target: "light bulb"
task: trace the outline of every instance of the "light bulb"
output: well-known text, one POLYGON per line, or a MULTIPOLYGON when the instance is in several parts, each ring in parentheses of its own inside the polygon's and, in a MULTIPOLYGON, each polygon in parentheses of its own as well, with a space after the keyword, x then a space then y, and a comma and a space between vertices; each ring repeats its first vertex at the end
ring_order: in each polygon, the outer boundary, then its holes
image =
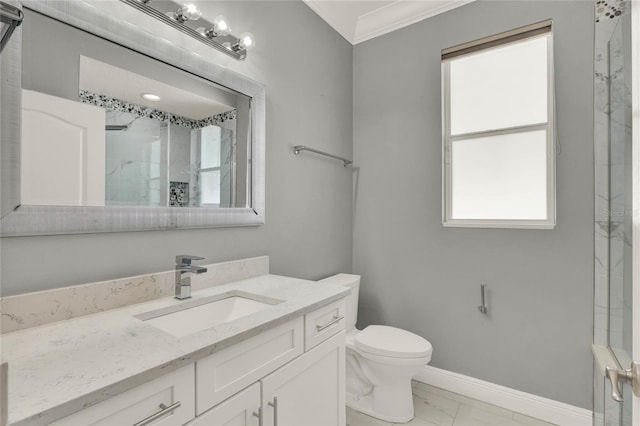
POLYGON ((231 29, 225 16, 219 14, 212 22, 212 26, 205 30, 204 35, 210 39, 221 36, 225 36, 231 33, 231 29))
POLYGON ((183 5, 175 14, 175 19, 183 23, 189 20, 197 20, 202 16, 202 12, 198 10, 196 6, 192 3, 188 3, 183 5))
POLYGON ((224 15, 218 15, 213 19, 211 29, 215 32, 216 36, 223 36, 227 35, 231 33, 231 29, 227 19, 224 15))
POLYGON ((196 6, 194 4, 190 3, 189 4, 185 4, 181 9, 184 16, 188 18, 190 20, 195 20, 199 19, 202 15, 202 12, 198 10, 196 6))
POLYGON ((255 41, 254 36, 251 32, 245 32, 240 35, 238 43, 238 48, 241 50, 251 50, 255 45, 255 41))

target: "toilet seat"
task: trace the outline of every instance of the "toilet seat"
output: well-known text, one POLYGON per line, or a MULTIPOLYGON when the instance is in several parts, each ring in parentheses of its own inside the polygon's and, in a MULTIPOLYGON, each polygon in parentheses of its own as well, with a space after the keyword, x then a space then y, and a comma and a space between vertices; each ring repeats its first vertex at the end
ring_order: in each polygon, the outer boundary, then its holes
POLYGON ((364 353, 383 357, 394 358, 419 358, 430 357, 433 349, 431 344, 425 339, 415 334, 402 329, 388 326, 374 325, 370 325, 356 335, 354 345, 358 350, 364 353))

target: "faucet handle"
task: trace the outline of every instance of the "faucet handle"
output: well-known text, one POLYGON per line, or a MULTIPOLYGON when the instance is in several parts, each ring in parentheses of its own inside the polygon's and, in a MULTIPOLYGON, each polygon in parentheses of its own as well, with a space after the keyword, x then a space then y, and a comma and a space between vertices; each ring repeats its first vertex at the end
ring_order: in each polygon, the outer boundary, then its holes
POLYGON ((204 260, 205 258, 197 256, 189 255, 180 255, 176 256, 176 264, 181 265, 190 265, 192 260, 204 260))

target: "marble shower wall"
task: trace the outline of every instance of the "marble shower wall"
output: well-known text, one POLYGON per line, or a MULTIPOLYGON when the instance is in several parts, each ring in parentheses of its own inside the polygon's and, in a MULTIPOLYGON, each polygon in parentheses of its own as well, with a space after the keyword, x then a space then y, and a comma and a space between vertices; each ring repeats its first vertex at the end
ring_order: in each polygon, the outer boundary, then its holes
POLYGON ((609 56, 608 43, 619 19, 603 19, 602 14, 598 12, 599 6, 596 2, 594 85, 594 124, 595 162, 595 263, 594 326, 594 344, 606 346, 608 342, 608 291, 609 269, 609 151, 608 145, 609 135, 609 56))
POLYGON ((622 19, 628 19, 624 2, 615 3, 614 18, 604 17, 602 11, 609 12, 613 6, 601 6, 605 2, 597 1, 596 6, 596 19, 594 103, 595 123, 595 261, 595 297, 594 344, 607 346, 611 332, 612 344, 626 345, 622 338, 622 331, 626 326, 623 319, 624 304, 622 280, 629 272, 630 238, 624 229, 629 229, 631 217, 630 176, 631 146, 630 103, 629 59, 624 54, 623 40, 628 39, 623 32, 622 19))

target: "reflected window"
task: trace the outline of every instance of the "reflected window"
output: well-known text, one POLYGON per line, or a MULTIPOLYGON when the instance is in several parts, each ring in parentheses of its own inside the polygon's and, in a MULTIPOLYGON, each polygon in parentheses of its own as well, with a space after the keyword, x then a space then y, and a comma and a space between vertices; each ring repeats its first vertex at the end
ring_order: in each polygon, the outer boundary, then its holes
POLYGON ((220 206, 220 193, 221 151, 221 127, 210 126, 205 128, 201 129, 201 166, 199 170, 201 187, 200 206, 220 206))

